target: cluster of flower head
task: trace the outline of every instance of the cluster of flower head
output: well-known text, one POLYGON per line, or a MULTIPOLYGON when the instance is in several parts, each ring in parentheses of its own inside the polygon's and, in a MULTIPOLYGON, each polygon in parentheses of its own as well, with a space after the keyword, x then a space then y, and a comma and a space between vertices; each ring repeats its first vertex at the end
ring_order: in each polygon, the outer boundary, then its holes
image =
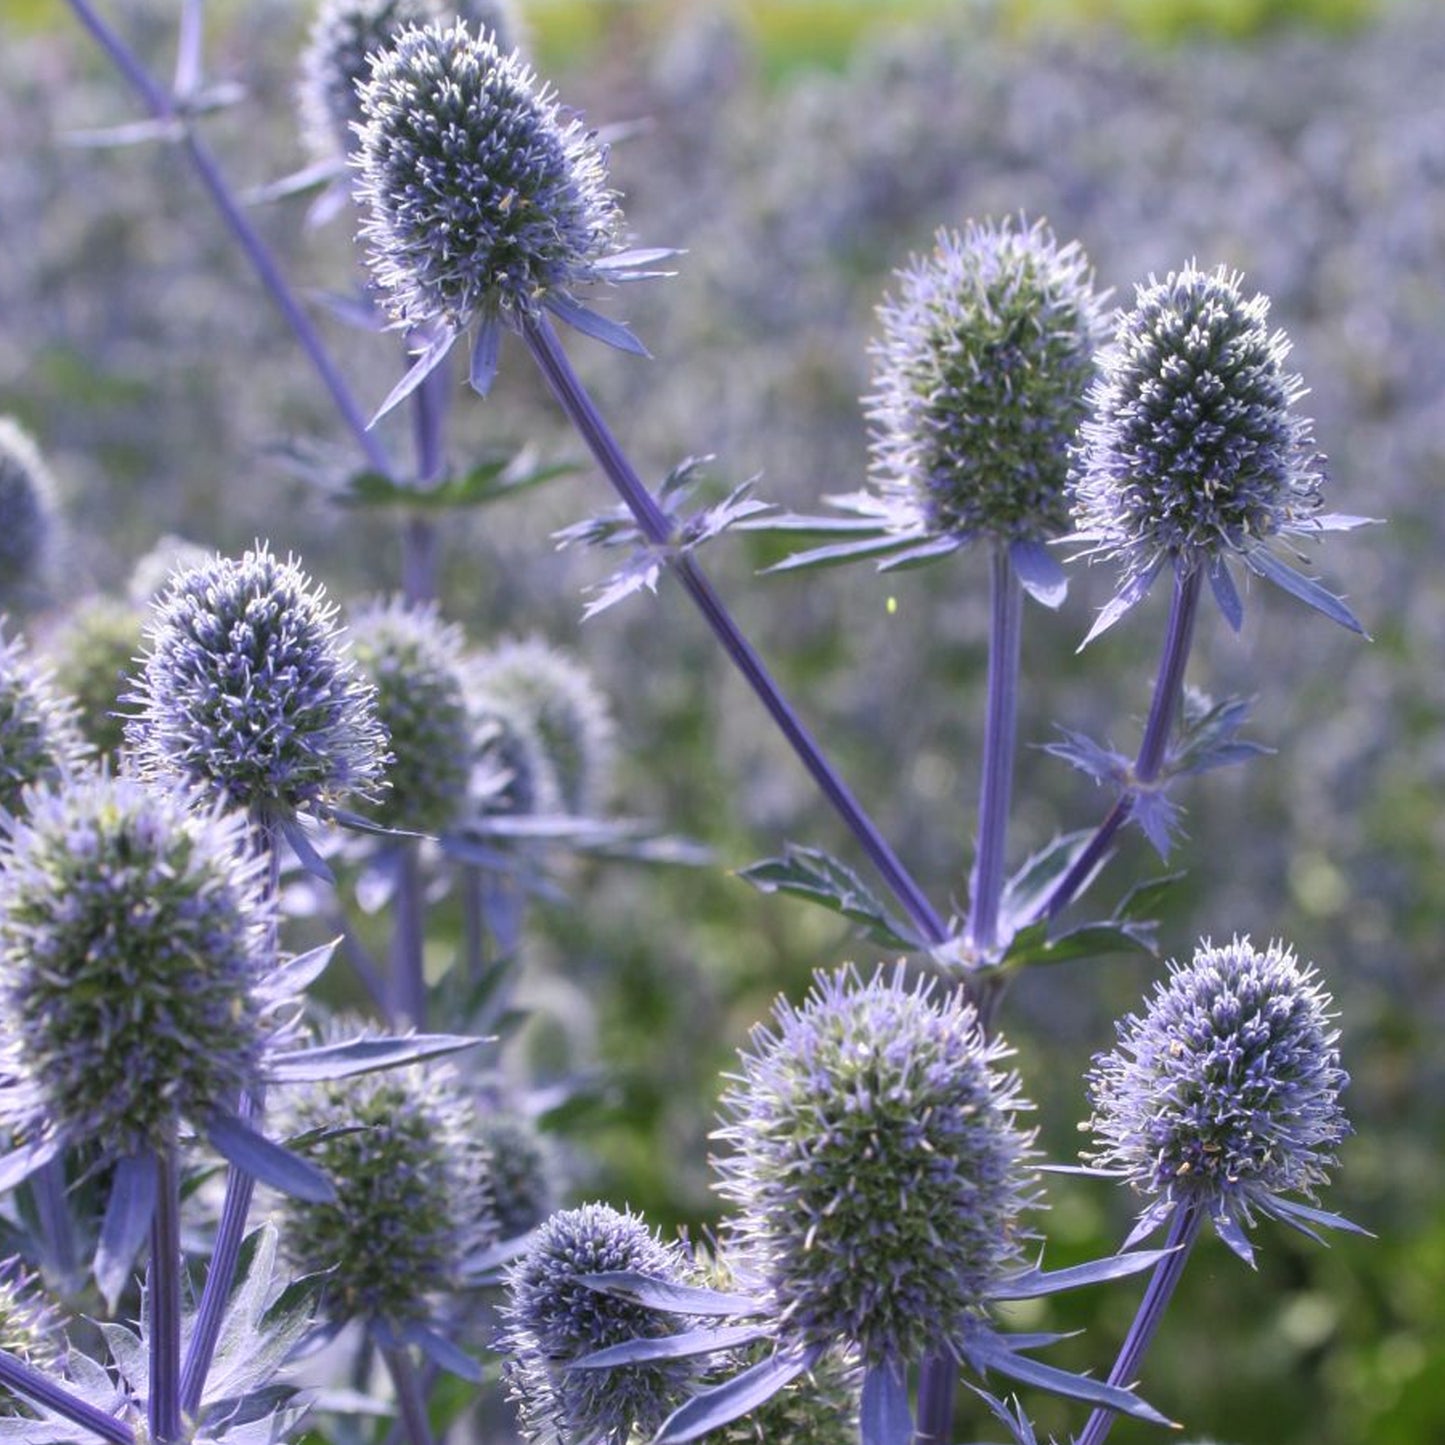
POLYGON ((47 562, 52 552, 57 523, 55 485, 39 451, 30 437, 9 417, 0 417, 0 605, 10 605, 28 600, 45 577, 47 562))
POLYGON ((875 344, 874 391, 868 399, 875 475, 885 492, 897 497, 931 534, 987 535, 1004 541, 1039 540, 1064 531, 1069 520, 1065 488, 1070 447, 1083 414, 1101 320, 1087 260, 1076 243, 1060 247, 1042 223, 1026 228, 1006 222, 939 232, 933 254, 899 275, 900 293, 879 306, 883 335, 875 344))
POLYGON ((243 818, 201 808, 195 797, 129 780, 90 775, 30 796, 27 818, 13 824, 0 869, 0 1009, 9 1023, 0 1063, 0 1121, 22 1142, 39 1143, 53 1136, 96 1144, 112 1158, 170 1141, 181 1118, 200 1123, 255 1082, 270 1028, 263 979, 269 910, 243 818))
MULTIPOLYGON (((326 1308, 334 1320, 361 1319, 403 1325, 426 1315, 429 1295, 455 1288, 467 1258, 498 1239, 487 1150, 473 1136, 470 1098, 448 1065, 430 1064, 326 1081, 299 1091, 290 1108, 290 1127, 296 1134, 316 1136, 306 1155, 331 1178, 337 1197, 327 1204, 286 1198, 284 1246, 299 1270, 328 1274, 326 1308)), ((355 1036, 355 1028, 335 1032, 355 1036)))
POLYGON ((369 246, 369 264, 395 324, 410 328, 436 322, 455 331, 476 317, 515 325, 552 295, 562 298, 601 275, 596 264, 612 251, 619 223, 617 203, 607 184, 603 153, 577 119, 564 120, 553 99, 516 55, 504 55, 490 36, 474 36, 463 22, 404 30, 373 62, 371 78, 362 86, 358 196, 367 211, 360 233, 369 246))
POLYGON ((1097 1058, 1088 1077, 1100 1165, 1121 1173, 1137 1191, 1157 1198, 1145 1219, 1157 1224, 1180 1202, 1202 1206, 1232 1238, 1231 1223, 1249 1222, 1253 1206, 1274 1213, 1276 1197, 1300 1192, 1312 1198, 1334 1161, 1333 1150, 1349 1131, 1338 1097, 1348 1080, 1340 1065, 1328 994, 1320 987, 1313 967, 1299 965, 1292 951, 1276 941, 1261 952, 1244 937, 1225 945, 1202 943, 1186 967, 1173 963, 1142 1018, 1133 1014, 1120 1023, 1118 1048, 1097 1058))
POLYGON ((901 968, 861 981, 851 969, 820 978, 802 1009, 779 1003, 774 1033, 760 1026, 722 1103, 728 1123, 717 1133, 732 1149, 720 1163, 723 1193, 738 1207, 737 1243, 776 1301, 781 1331, 804 1345, 852 1342, 866 1365, 898 1365, 960 1340, 983 1315, 991 1287, 1018 1262, 1022 1245, 1019 1215, 1032 1202, 1031 1136, 1014 1122, 1022 1103, 1015 1079, 995 1067, 1008 1050, 985 1039, 973 1008, 957 993, 940 993, 930 981, 908 988, 901 968))
POLYGON ((386 740, 376 716, 374 692, 344 652, 335 622, 336 610, 293 560, 282 561, 260 544, 238 560, 219 557, 176 574, 156 601, 147 632, 149 647, 132 701, 140 708, 127 726, 127 739, 143 773, 156 778, 181 777, 259 815, 289 817, 298 812, 326 815, 346 794, 372 795, 380 782, 386 759, 386 740))
POLYGON ((665 1319, 649 1309, 590 1288, 579 1277, 602 1272, 633 1271, 680 1283, 685 1276, 685 1261, 679 1249, 662 1244, 639 1217, 600 1203, 555 1213, 539 1228, 527 1252, 511 1271, 501 1347, 507 1358, 506 1375, 527 1441, 594 1441, 625 1445, 635 1432, 648 1437, 680 1402, 688 1367, 668 1362, 619 1366, 600 1370, 570 1368, 573 1362, 598 1350, 666 1332, 665 1319))
POLYGON ((34 784, 55 782, 82 766, 88 753, 75 716, 73 704, 53 690, 44 671, 37 666, 19 637, 7 637, 0 627, 0 817, 21 811, 24 788, 34 784))
POLYGON ((1229 553, 1244 553, 1272 537, 1308 530, 1321 505, 1321 459, 1313 447, 1311 423, 1292 409, 1304 392, 1301 379, 1284 368, 1290 345, 1282 332, 1268 329, 1268 297, 1243 295, 1240 276, 1223 267, 1204 273, 1192 265, 1136 288, 1136 306, 1120 317, 1113 342, 1100 353, 1101 375, 1090 393, 1091 415, 1083 426, 1070 481, 1078 536, 1097 554, 1119 560, 1128 579, 1146 574, 1167 558, 1186 570, 1229 553))

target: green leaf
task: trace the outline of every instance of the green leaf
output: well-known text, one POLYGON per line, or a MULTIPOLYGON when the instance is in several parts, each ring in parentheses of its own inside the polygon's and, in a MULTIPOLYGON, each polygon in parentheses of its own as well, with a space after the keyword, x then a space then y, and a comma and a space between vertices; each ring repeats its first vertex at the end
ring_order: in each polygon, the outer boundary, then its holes
POLYGON ((1121 952, 1156 953, 1153 935, 1156 926, 1150 921, 1113 920, 1082 925, 1051 937, 1048 922, 1042 920, 1014 934, 1000 960, 999 967, 1019 968, 1043 964, 1056 964, 1121 952))
POLYGON ((541 464, 525 452, 517 455, 492 454, 468 470, 428 488, 395 480, 370 469, 350 474, 335 493, 336 502, 351 507, 393 507, 416 511, 439 511, 483 505, 512 496, 577 470, 575 463, 564 462, 541 464))
POLYGON ((1013 876, 1006 881, 1001 898, 1001 912, 1005 918, 1022 921, 1040 914, 1057 884, 1062 879, 1093 835, 1093 830, 1085 829, 1057 836, 1041 850, 1031 856, 1013 876))
POLYGON ((737 875, 764 893, 780 892, 813 901, 861 926, 867 937, 886 946, 908 950, 921 948, 923 941, 912 928, 893 917, 852 870, 821 850, 788 845, 782 858, 769 858, 738 871, 737 875))

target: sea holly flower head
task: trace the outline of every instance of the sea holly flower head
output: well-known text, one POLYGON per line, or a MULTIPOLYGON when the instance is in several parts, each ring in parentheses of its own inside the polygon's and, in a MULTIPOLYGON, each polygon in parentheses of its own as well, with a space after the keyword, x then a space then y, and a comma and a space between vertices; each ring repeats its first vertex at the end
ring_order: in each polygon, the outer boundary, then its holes
POLYGON ((1088 1078, 1098 1148, 1091 1157, 1101 1171, 1119 1175, 1149 1200, 1133 1238, 1149 1233, 1184 1204, 1208 1214, 1222 1238, 1247 1259, 1251 1253, 1243 1232, 1256 1210, 1300 1227, 1345 1223, 1288 1198, 1298 1194, 1313 1199, 1335 1161, 1334 1150, 1350 1130, 1338 1098, 1348 1079, 1340 1064, 1330 999, 1312 966, 1299 964, 1292 950, 1277 941, 1260 951, 1245 937, 1224 945, 1202 942, 1188 965, 1173 964, 1142 1016, 1130 1015, 1118 1025, 1119 1045, 1096 1057, 1088 1078))
POLYGON ((202 1123, 257 1082, 264 1050, 277 1030, 263 978, 271 911, 263 892, 262 864, 248 850, 245 818, 208 809, 193 796, 125 778, 91 775, 29 794, 27 818, 11 823, 0 869, 0 1008, 10 1023, 0 1057, 0 1121, 22 1147, 39 1146, 52 1139, 93 1144, 111 1158, 169 1144, 179 1120, 202 1123))
POLYGON ((647 1439, 677 1403, 689 1372, 687 1364, 667 1361, 602 1369, 571 1369, 572 1363, 598 1350, 666 1332, 664 1318, 640 1304, 601 1292, 582 1282, 584 1276, 616 1271, 638 1272, 659 1280, 682 1283, 687 1264, 679 1247, 662 1244, 639 1216, 597 1202, 554 1214, 538 1228, 526 1254, 510 1269, 504 1331, 498 1345, 507 1358, 506 1375, 527 1441, 594 1441, 626 1445, 634 1431, 647 1439))
POLYGON ((142 642, 145 618, 139 609, 112 597, 96 596, 78 604, 51 641, 50 652, 57 683, 75 702, 77 723, 87 741, 101 754, 117 755, 125 742, 125 722, 120 710, 121 693, 128 691, 127 678, 135 667, 142 642))
POLYGON ((154 778, 181 778, 257 815, 287 821, 299 812, 325 817, 350 793, 367 800, 379 791, 387 755, 385 734, 376 716, 375 694, 343 647, 333 606, 293 560, 280 560, 262 543, 238 560, 216 556, 203 565, 178 573, 156 601, 147 631, 148 651, 131 701, 140 709, 127 724, 127 739, 143 773, 154 778))
POLYGON ((83 767, 90 751, 80 731, 73 703, 52 687, 48 673, 36 663, 19 636, 7 637, 0 625, 0 817, 22 811, 24 790, 34 784, 55 782, 83 767))
POLYGON ((371 273, 393 325, 427 336, 422 358, 382 408, 396 404, 444 355, 460 331, 475 323, 470 382, 482 393, 490 386, 503 327, 518 329, 545 310, 624 350, 641 350, 626 329, 584 308, 575 293, 597 281, 633 279, 650 273, 637 269, 667 253, 616 253, 621 215, 606 175, 605 152, 578 119, 567 117, 516 54, 504 54, 491 35, 475 35, 460 21, 405 30, 373 60, 371 78, 362 85, 356 193, 365 211, 361 229, 371 273))
POLYGON ((503 1240, 517 1238, 539 1225, 552 1212, 557 1191, 556 1162, 547 1140, 528 1117, 508 1109, 487 1109, 479 1113, 473 1134, 490 1158, 490 1173, 499 1237, 503 1240))
POLYGON ((898 291, 878 307, 883 336, 874 344, 874 390, 866 400, 873 430, 873 470, 878 487, 931 535, 1038 541, 1064 532, 1069 517, 1065 491, 1069 447, 1082 416, 1101 319, 1088 262, 1077 242, 1060 247, 1045 225, 970 222, 962 234, 941 229, 932 253, 898 274, 898 291))
POLYGON ((0 416, 0 607, 29 602, 44 583, 58 528, 55 484, 39 450, 29 435, 12 418, 0 416))
MULTIPOLYGON (((17 1258, 0 1261, 0 1349, 38 1370, 57 1374, 65 1352, 63 1331, 58 1311, 45 1297, 40 1279, 17 1258)), ((14 1413, 15 1396, 0 1386, 0 1414, 14 1413)))
POLYGON ((1223 266, 1206 273, 1193 264, 1136 288, 1135 307, 1119 316, 1113 342, 1103 350, 1070 476, 1077 539, 1088 544, 1085 555, 1115 560, 1123 572, 1120 593, 1101 621, 1106 626, 1141 598, 1166 562, 1184 573, 1205 568, 1226 618, 1237 628, 1242 608, 1225 564, 1233 557, 1346 626, 1360 627, 1340 601, 1278 558, 1273 545, 1328 530, 1348 529, 1364 520, 1322 512, 1323 459, 1315 448, 1311 421, 1296 410, 1305 390, 1301 377, 1286 368, 1290 344, 1282 331, 1269 329, 1267 296, 1244 294, 1241 276, 1223 266))
POLYGON ((1025 1237, 1020 1218, 1035 1196, 1031 1136, 1015 1120, 1023 1107, 1015 1079, 997 1068, 1008 1049, 984 1037, 973 1009, 958 992, 941 993, 931 981, 908 987, 901 967, 863 982, 852 968, 820 977, 802 1008, 779 1002, 772 1031, 760 1025, 722 1102, 727 1123, 717 1134, 732 1150, 720 1163, 721 1191, 737 1208, 736 1242, 775 1302, 780 1336, 804 1348, 848 1341, 858 1348, 865 1366, 895 1370, 943 1347, 962 1355, 965 1341, 985 1319, 990 1290, 1019 1266, 1025 1237))
POLYGON ((416 605, 394 600, 360 609, 349 619, 353 655, 362 673, 375 690, 377 716, 390 741, 391 759, 387 771, 388 787, 373 811, 378 821, 389 827, 428 833, 439 833, 453 821, 465 796, 475 755, 474 730, 467 700, 463 637, 459 627, 442 622, 435 605, 416 605))
MULTIPOLYGON (((329 1274, 324 1307, 334 1321, 362 1320, 403 1327, 427 1318, 430 1296, 459 1287, 468 1258, 497 1240, 498 1230, 491 1189, 489 1153, 473 1136, 472 1105, 453 1068, 434 1062, 324 1081, 298 1091, 288 1111, 291 1131, 312 1143, 296 1146, 333 1181, 336 1197, 327 1203, 288 1198, 284 1201, 283 1245, 299 1271, 329 1274)), ((356 1037, 357 1028, 337 1029, 334 1036, 356 1037)))

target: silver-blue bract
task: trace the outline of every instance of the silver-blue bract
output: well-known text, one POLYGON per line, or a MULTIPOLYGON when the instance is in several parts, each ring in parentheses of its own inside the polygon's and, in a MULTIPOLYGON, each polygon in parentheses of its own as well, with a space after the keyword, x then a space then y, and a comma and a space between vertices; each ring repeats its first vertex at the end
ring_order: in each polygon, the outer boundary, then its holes
POLYGON ((1196 1204, 1207 1213, 1226 1242, 1248 1257, 1243 1231, 1256 1210, 1297 1225, 1344 1223, 1292 1202, 1289 1195, 1313 1196, 1335 1162, 1334 1149, 1350 1130, 1338 1098, 1348 1080, 1340 1064, 1330 999, 1312 966, 1300 966, 1292 950, 1277 941, 1260 951, 1245 937, 1221 945, 1204 941, 1186 966, 1171 962, 1169 980, 1159 984, 1143 1016, 1130 1015, 1118 1025, 1119 1044, 1113 1052, 1097 1056, 1088 1077, 1098 1149, 1091 1157, 1103 1172, 1118 1174, 1149 1200, 1134 1238, 1160 1225, 1179 1205, 1196 1204))
POLYGON ((375 694, 343 647, 334 607, 293 560, 281 560, 260 544, 237 560, 217 556, 204 565, 177 574, 156 601, 147 632, 149 650, 132 699, 139 709, 127 725, 127 739, 143 774, 161 779, 179 777, 261 817, 287 819, 299 812, 325 817, 345 796, 372 797, 383 777, 387 740, 376 716, 375 694))
POLYGON ((781 1338, 806 1347, 845 1341, 857 1346, 865 1366, 900 1367, 942 1349, 964 1354, 964 1341, 984 1319, 991 1289, 1020 1262, 1025 1232, 1019 1220, 1036 1195, 1030 1135, 1014 1120, 1023 1103, 1014 1077, 996 1067, 1009 1050, 982 1035, 974 1009, 959 992, 942 992, 930 981, 909 988, 900 968, 862 982, 852 968, 821 977, 802 1008, 779 1002, 774 1032, 760 1026, 722 1103, 727 1122, 717 1135, 732 1151, 720 1161, 721 1191, 737 1208, 736 1245, 773 1298, 781 1338))

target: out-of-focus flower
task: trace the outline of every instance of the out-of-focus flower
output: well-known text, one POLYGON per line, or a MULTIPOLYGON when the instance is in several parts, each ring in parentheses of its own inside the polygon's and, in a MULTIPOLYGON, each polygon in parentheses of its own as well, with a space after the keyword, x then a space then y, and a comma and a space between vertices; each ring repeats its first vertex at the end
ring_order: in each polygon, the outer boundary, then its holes
POLYGON ((19 637, 7 637, 0 626, 0 817, 21 811, 23 790, 36 783, 53 783, 83 766, 89 752, 78 725, 73 703, 52 688, 48 674, 38 666, 19 637))
POLYGON ((55 548, 58 524, 55 484, 35 442, 12 418, 0 416, 0 607, 24 605, 43 590, 55 548))
POLYGON ((99 596, 78 604, 49 643, 57 683, 77 705, 77 722, 83 734, 100 754, 116 755, 125 743, 125 720, 119 709, 121 695, 130 689, 127 680, 136 665, 144 630, 144 616, 137 608, 117 599, 99 596))

